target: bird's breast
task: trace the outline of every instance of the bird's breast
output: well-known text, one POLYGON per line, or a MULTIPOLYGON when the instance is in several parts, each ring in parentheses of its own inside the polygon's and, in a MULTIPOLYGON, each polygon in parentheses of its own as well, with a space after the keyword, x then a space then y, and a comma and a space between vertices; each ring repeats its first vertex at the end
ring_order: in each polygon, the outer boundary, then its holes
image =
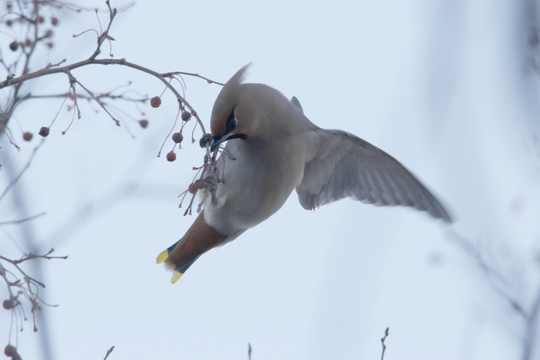
POLYGON ((240 139, 231 141, 227 145, 217 162, 217 166, 223 182, 218 185, 215 202, 207 198, 205 205, 205 220, 218 231, 228 235, 254 226, 268 218, 282 206, 302 177, 305 159, 305 152, 299 146, 290 146, 290 141, 283 144, 278 142, 265 144, 259 143, 254 145, 240 139))

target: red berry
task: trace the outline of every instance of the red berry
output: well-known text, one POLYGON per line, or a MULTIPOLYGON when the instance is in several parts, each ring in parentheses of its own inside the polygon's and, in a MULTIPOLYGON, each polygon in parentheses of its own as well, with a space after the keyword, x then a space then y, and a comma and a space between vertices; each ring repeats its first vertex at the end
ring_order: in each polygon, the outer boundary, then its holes
POLYGON ((16 51, 18 48, 18 42, 16 41, 12 41, 9 46, 9 47, 12 51, 16 51))
POLYGON ((55 26, 58 24, 58 19, 55 17, 51 17, 51 23, 54 27, 55 26))
POLYGON ((13 357, 17 355, 17 353, 16 348, 12 345, 7 345, 5 348, 4 352, 6 356, 11 357, 13 357))
POLYGON ((191 183, 188 188, 188 192, 192 194, 195 194, 197 192, 198 188, 196 184, 195 183, 191 183))
POLYGON ((171 152, 167 153, 166 157, 167 161, 172 162, 176 160, 176 155, 173 151, 169 151, 171 152))
POLYGON ((24 132, 23 134, 23 138, 25 141, 29 141, 33 138, 33 134, 30 132, 24 132))
POLYGON ((186 111, 183 111, 182 114, 182 120, 184 121, 188 121, 191 117, 191 113, 186 111))
POLYGON ((151 98, 150 103, 152 107, 156 108, 160 106, 161 105, 161 101, 160 97, 156 96, 155 96, 151 98))
POLYGON ((45 22, 44 21, 44 17, 43 16, 39 16, 38 18, 38 22, 41 23, 45 22))
POLYGON ((17 304, 17 303, 11 299, 8 299, 4 300, 2 305, 4 309, 8 309, 6 310, 13 309, 17 304))
POLYGON ((172 134, 172 140, 176 143, 181 143, 183 140, 183 135, 179 132, 172 134))
POLYGON ((143 128, 147 128, 148 124, 148 120, 144 119, 143 119, 139 121, 139 125, 143 128))
POLYGON ((49 127, 41 127, 40 132, 39 130, 39 135, 41 135, 43 137, 47 137, 49 135, 49 131, 50 131, 49 127))

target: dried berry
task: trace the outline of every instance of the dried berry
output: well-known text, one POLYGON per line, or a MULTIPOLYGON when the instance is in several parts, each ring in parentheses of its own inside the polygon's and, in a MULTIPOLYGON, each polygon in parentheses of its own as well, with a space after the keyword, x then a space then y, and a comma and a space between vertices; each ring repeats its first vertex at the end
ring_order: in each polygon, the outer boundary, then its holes
POLYGON ((172 135, 172 140, 176 143, 181 143, 183 140, 183 135, 179 132, 177 132, 172 135))
POLYGON ((6 356, 11 357, 15 357, 17 354, 16 348, 12 345, 7 345, 5 348, 4 352, 6 356))
POLYGON ((41 137, 46 137, 48 136, 50 131, 49 127, 41 127, 40 132, 39 130, 39 135, 43 136, 41 137))
POLYGON ((183 121, 187 121, 191 118, 192 114, 190 112, 184 111, 183 111, 181 116, 183 121))
POLYGON ((54 27, 55 26, 58 24, 58 19, 55 17, 51 17, 51 23, 54 27))
POLYGON ((17 300, 7 299, 3 301, 3 308, 7 310, 13 309, 17 304, 17 300))
POLYGON ((13 22, 13 20, 9 19, 7 21, 6 19, 6 24, 8 27, 12 26, 13 22))
POLYGON ((176 160, 176 155, 173 151, 169 151, 171 152, 167 153, 166 157, 167 161, 172 162, 176 160))
POLYGON ((161 101, 160 97, 156 96, 155 96, 151 98, 150 103, 152 107, 156 108, 160 106, 161 105, 161 101))
POLYGON ((33 138, 33 134, 30 132, 24 132, 23 134, 23 138, 25 141, 29 141, 33 138))
POLYGON ((18 42, 16 41, 12 41, 9 46, 9 47, 12 51, 16 51, 18 48, 18 42))
POLYGON ((148 120, 144 119, 140 120, 139 121, 139 125, 143 128, 147 128, 148 124, 148 120))
POLYGON ((205 148, 212 140, 212 135, 207 133, 202 136, 199 143, 201 147, 201 148, 205 148))
POLYGON ((188 188, 188 192, 192 194, 195 194, 197 192, 198 188, 198 187, 195 183, 191 183, 188 188))
POLYGON ((44 17, 43 16, 39 16, 38 18, 38 22, 41 23, 45 22, 44 21, 44 17))

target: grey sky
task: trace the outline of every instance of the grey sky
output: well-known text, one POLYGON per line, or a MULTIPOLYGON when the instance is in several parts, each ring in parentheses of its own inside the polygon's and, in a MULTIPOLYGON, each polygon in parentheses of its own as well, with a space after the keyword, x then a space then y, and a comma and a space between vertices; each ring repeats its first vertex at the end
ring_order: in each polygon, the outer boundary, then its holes
MULTIPOLYGON (((176 196, 186 189, 204 153, 186 141, 173 164, 155 156, 175 117, 176 100, 166 92, 160 109, 145 108, 150 124, 148 130, 140 130, 135 122, 126 123, 137 139, 88 107, 65 136, 60 135, 71 115, 61 117, 20 185, 25 187, 30 212, 47 211, 47 216, 33 223, 44 248, 52 246, 69 260, 45 263, 46 300, 61 306, 47 309, 55 359, 101 359, 111 345, 117 346, 109 359, 173 358, 178 359, 246 359, 248 341, 253 345, 253 359, 380 359, 380 339, 390 326, 387 359, 520 359, 522 321, 493 289, 474 260, 455 244, 452 231, 478 242, 512 279, 507 291, 520 298, 531 298, 539 276, 531 254, 538 250, 538 204, 538 154, 528 125, 536 114, 522 94, 525 78, 516 36, 519 19, 514 3, 411 1, 275 1, 262 4, 250 1, 141 1, 120 16, 112 29, 114 54, 160 71, 192 71, 223 82, 242 66, 252 61, 246 81, 266 83, 301 101, 305 114, 318 126, 350 131, 392 154, 421 179, 445 203, 459 221, 451 227, 405 208, 377 208, 347 199, 308 213, 299 205, 295 192, 277 214, 231 243, 203 255, 176 285, 169 284, 170 274, 155 264, 155 256, 183 234, 195 217, 183 217, 176 196), (72 232, 62 222, 83 203, 97 199, 98 208, 82 228, 72 232), (120 202, 117 196, 133 184, 140 187, 120 202)), ((75 74, 97 91, 132 80, 136 89, 153 97, 164 89, 155 79, 114 68, 92 67, 75 74)), ((68 23, 57 55, 70 61, 85 57, 95 42, 92 34, 73 40, 71 34, 96 25, 92 14, 82 14, 68 23)), ((186 97, 206 123, 220 87, 186 77, 186 97)), ((59 104, 22 107, 15 120, 24 128, 38 129, 52 119, 59 104)), ((37 338, 28 323, 19 337, 23 358, 37 358, 37 338)), ((3 138, 1 149, 24 161, 33 147, 14 152, 3 138)), ((18 256, 15 240, 2 240, 1 248, 18 256)), ((68 81, 60 75, 49 86, 64 90, 68 81)), ((4 202, 0 208, 3 219, 14 211, 11 204, 4 202)), ((0 338, 7 338, 8 326, 1 325, 0 338)), ((0 322, 6 324, 10 316, 2 312, 0 322)))

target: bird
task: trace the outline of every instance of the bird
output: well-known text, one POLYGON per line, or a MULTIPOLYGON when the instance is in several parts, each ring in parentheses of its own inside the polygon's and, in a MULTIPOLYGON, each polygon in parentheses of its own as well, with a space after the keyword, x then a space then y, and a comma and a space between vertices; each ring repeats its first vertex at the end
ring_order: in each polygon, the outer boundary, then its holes
POLYGON ((451 224, 452 217, 442 204, 418 179, 397 160, 379 148, 352 134, 341 130, 328 130, 318 127, 305 116, 301 104, 295 96, 290 100, 277 90, 267 85, 255 83, 242 83, 249 64, 236 72, 225 84, 216 98, 211 115, 210 151, 224 147, 214 166, 221 171, 220 180, 211 195, 204 197, 202 210, 182 238, 159 254, 157 260, 173 271, 171 282, 175 283, 202 254, 235 239, 247 230, 262 222, 279 210, 295 189, 302 208, 310 210, 347 197, 366 203, 382 206, 405 206, 426 212, 432 217, 451 224))

